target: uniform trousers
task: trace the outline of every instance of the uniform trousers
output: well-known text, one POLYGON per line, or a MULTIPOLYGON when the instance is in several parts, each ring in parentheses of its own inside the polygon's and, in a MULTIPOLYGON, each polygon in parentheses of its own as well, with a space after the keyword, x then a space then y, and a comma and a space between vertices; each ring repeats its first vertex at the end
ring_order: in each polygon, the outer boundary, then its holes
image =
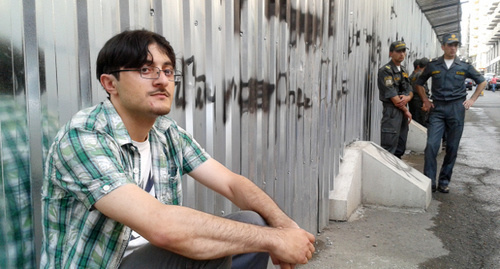
POLYGON ((385 149, 399 158, 405 153, 408 133, 408 122, 403 113, 400 109, 396 107, 391 103, 383 102, 383 115, 381 125, 381 146, 385 149))
POLYGON ((416 121, 417 122, 423 126, 426 127, 427 123, 426 124, 427 118, 427 112, 423 111, 422 109, 422 105, 423 103, 421 99, 414 96, 410 101, 408 104, 409 110, 412 115, 412 120, 416 121))
MULTIPOLYGON (((199 268, 209 269, 222 268, 267 268, 269 257, 269 253, 248 253, 225 257, 212 260, 196 260, 188 258, 150 244, 146 245, 138 249, 124 258, 119 268, 124 269, 146 268, 150 269, 163 268, 188 268, 192 269, 199 268)), ((265 220, 258 214, 252 211, 239 211, 228 215, 225 218, 256 225, 267 226, 265 220)))
POLYGON ((453 169, 457 156, 460 140, 463 132, 465 116, 465 108, 463 104, 465 97, 460 99, 451 101, 434 101, 434 108, 430 111, 427 128, 427 142, 425 152, 424 174, 431 179, 432 186, 436 186, 437 162, 436 158, 440 147, 443 134, 446 134, 446 152, 440 172, 439 177, 439 185, 444 187, 448 185, 451 179, 453 169))

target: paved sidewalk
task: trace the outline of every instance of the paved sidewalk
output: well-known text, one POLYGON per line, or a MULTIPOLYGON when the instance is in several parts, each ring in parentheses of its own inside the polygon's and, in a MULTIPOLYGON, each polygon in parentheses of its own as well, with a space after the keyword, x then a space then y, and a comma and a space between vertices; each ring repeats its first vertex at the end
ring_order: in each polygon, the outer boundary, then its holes
MULTIPOLYGON (((500 94, 487 91, 466 114, 466 124, 453 174, 450 194, 434 193, 430 206, 426 211, 413 211, 402 209, 367 207, 358 210, 358 219, 350 222, 331 222, 317 237, 317 252, 309 263, 298 268, 345 268, 360 269, 364 268, 387 269, 393 268, 404 269, 408 268, 439 269, 500 268, 500 169, 498 165, 498 152, 500 152, 500 121, 498 116, 500 112, 500 94)), ((423 154, 410 154, 402 156, 404 161, 419 171, 423 171, 423 154)), ((438 156, 438 166, 440 168, 444 152, 438 156)))
MULTIPOLYGON (((433 198, 429 207, 426 211, 420 210, 389 208, 366 206, 359 209, 349 222, 331 222, 317 237, 317 251, 311 261, 307 265, 297 266, 301 268, 354 268, 358 269, 367 268, 396 268, 400 269, 413 268, 419 268, 419 264, 431 259, 448 254, 440 239, 435 236, 431 230, 434 225, 433 218, 438 214, 439 202, 433 198)), ((404 155, 403 160, 421 172, 423 164, 423 155, 412 155, 404 155)))

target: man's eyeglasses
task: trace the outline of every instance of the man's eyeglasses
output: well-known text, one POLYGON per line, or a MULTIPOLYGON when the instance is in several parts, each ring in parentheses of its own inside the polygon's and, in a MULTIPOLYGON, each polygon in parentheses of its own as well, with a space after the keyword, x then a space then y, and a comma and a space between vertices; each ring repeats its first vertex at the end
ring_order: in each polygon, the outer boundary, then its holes
POLYGON ((140 72, 140 76, 145 79, 157 79, 160 77, 160 73, 163 72, 166 76, 169 81, 176 82, 180 82, 182 78, 182 74, 178 71, 171 69, 166 69, 162 70, 158 67, 144 66, 144 67, 137 69, 128 69, 116 70, 108 72, 110 74, 122 72, 136 71, 140 72))

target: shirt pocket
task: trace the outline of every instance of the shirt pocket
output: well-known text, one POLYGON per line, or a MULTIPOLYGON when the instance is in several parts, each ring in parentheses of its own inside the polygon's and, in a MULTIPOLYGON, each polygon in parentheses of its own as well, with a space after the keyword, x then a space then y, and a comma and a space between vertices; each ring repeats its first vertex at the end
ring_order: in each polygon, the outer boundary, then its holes
POLYGON ((464 89, 465 88, 465 84, 464 83, 465 79, 465 75, 463 74, 459 74, 455 73, 453 77, 454 79, 452 83, 453 87, 456 88, 462 88, 462 85, 464 89))
POLYGON ((168 170, 168 185, 171 199, 170 203, 174 205, 179 205, 182 198, 181 179, 180 173, 178 167, 170 167, 168 170))
POLYGON ((432 87, 436 89, 442 88, 442 86, 444 83, 443 78, 444 80, 444 77, 442 73, 437 73, 432 75, 432 87))

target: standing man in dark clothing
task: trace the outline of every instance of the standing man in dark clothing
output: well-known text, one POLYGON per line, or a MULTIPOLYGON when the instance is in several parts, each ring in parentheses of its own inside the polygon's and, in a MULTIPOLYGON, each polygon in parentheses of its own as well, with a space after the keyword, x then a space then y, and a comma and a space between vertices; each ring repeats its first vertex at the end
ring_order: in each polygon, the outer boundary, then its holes
POLYGON ((447 140, 446 145, 446 153, 439 176, 439 182, 437 190, 443 193, 449 193, 449 184, 456 159, 459 145, 464 126, 465 110, 469 109, 475 102, 486 85, 485 79, 473 66, 466 62, 459 59, 456 55, 460 41, 458 34, 447 34, 443 36, 441 49, 444 51, 444 55, 438 58, 431 60, 420 77, 416 82, 416 89, 423 101, 423 111, 430 111, 427 129, 427 143, 425 151, 425 155, 424 174, 432 180, 432 191, 436 190, 437 156, 443 134, 446 133, 447 140), (466 78, 472 78, 478 85, 474 93, 470 99, 466 99, 467 94, 464 82, 466 78), (425 93, 424 83, 432 76, 432 97, 433 101, 431 102, 425 93))
MULTIPOLYGON (((412 98, 409 103, 409 109, 413 119, 414 120, 426 128, 427 122, 426 124, 428 113, 422 110, 422 100, 418 94, 414 94, 412 98)), ((414 70, 410 76, 410 80, 412 89, 415 89, 415 83, 416 81, 422 73, 425 67, 429 61, 429 59, 424 57, 420 59, 416 59, 413 64, 414 66, 414 70)), ((426 96, 429 97, 430 95, 429 89, 426 82, 424 85, 426 96)))
POLYGON ((413 95, 408 74, 405 67, 401 65, 406 55, 406 44, 401 41, 395 41, 390 46, 390 52, 389 54, 392 60, 378 70, 378 78, 379 98, 383 103, 383 115, 381 123, 381 146, 399 158, 404 154, 406 147, 406 143, 408 132, 408 125, 412 118, 412 116, 406 106, 408 102, 412 99, 413 95))

